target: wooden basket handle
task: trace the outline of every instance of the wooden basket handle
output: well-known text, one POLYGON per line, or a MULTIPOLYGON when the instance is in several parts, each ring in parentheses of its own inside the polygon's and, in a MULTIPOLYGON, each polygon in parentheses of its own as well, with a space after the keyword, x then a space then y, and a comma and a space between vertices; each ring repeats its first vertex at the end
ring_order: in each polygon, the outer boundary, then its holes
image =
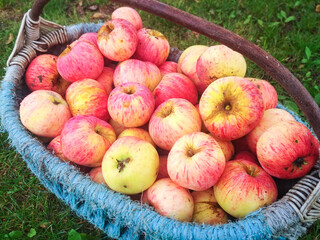
MULTIPOLYGON (((134 7, 166 19, 191 30, 199 33, 207 37, 227 46, 232 49, 242 54, 255 63, 260 67, 270 76, 282 86, 292 98, 305 115, 319 140, 320 138, 320 109, 310 94, 296 77, 276 59, 268 53, 253 43, 226 29, 201 18, 155 0, 110 0, 112 1, 134 7)), ((30 17, 34 20, 38 20, 43 8, 50 0, 36 0, 31 10, 30 17)))

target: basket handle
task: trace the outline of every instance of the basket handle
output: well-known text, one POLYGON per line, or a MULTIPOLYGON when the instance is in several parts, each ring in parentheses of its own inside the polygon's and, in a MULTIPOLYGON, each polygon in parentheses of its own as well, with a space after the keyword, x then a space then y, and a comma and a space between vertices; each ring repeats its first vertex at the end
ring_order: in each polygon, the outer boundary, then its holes
MULTIPOLYGON (((262 68, 263 70, 283 87, 303 112, 308 120, 319 140, 320 138, 320 109, 310 94, 296 77, 276 59, 268 53, 253 43, 226 29, 201 18, 155 0, 110 0, 116 2, 137 8, 173 22, 191 30, 199 33, 227 46, 232 49, 242 54, 262 68)), ((36 0, 31 10, 30 17, 34 20, 38 20, 43 8, 50 0, 36 0)))

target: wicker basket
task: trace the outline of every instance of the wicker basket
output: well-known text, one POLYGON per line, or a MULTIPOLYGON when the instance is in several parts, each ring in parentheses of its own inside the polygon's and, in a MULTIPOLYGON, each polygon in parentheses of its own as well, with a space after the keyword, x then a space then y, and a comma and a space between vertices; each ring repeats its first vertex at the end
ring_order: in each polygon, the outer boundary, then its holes
MULTIPOLYGON (((183 223, 161 216, 150 207, 131 200, 128 196, 117 193, 91 181, 88 177, 83 175, 74 167, 69 165, 47 151, 44 145, 32 136, 21 124, 18 111, 20 102, 26 94, 26 87, 23 77, 26 68, 32 59, 38 54, 54 48, 62 48, 65 44, 78 38, 82 33, 97 31, 102 24, 82 24, 64 27, 45 20, 39 17, 48 0, 36 0, 32 8, 24 16, 14 50, 8 61, 8 67, 2 84, 0 100, 3 104, 1 108, 1 123, 4 130, 8 132, 11 144, 27 163, 32 171, 48 189, 70 206, 78 215, 86 219, 99 228, 112 238, 129 239, 227 239, 296 239, 306 232, 307 228, 320 217, 320 183, 319 160, 313 171, 300 180, 284 197, 267 207, 259 210, 238 221, 216 226, 201 225, 193 223, 183 223)), ((305 114, 316 136, 320 137, 320 109, 308 92, 290 72, 273 57, 252 43, 225 29, 202 19, 154 0, 113 0, 113 1, 144 10, 174 22, 219 42, 239 52, 250 59, 262 68, 286 90, 305 114)), ((180 52, 174 49, 171 53, 171 59, 177 61, 180 52)))

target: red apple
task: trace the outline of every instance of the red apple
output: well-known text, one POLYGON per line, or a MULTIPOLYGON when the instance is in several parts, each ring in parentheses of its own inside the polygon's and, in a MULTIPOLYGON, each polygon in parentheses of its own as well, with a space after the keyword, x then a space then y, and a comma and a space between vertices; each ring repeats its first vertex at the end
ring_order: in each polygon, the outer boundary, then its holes
POLYGON ((170 178, 176 183, 183 187, 193 190, 200 191, 205 190, 213 186, 217 182, 223 171, 225 166, 225 158, 220 146, 210 135, 200 132, 195 132, 183 136, 175 142, 168 156, 167 168, 170 178))
POLYGON ((208 48, 207 46, 201 45, 196 45, 189 47, 185 50, 184 50, 179 59, 177 67, 177 71, 184 74, 192 80, 197 88, 198 92, 201 95, 203 93, 207 86, 205 83, 200 81, 197 74, 196 69, 197 61, 203 52, 207 50, 208 48))
POLYGON ((152 91, 154 90, 161 80, 161 74, 159 68, 151 62, 145 62, 138 60, 134 59, 130 59, 123 62, 118 65, 115 70, 114 75, 114 83, 115 87, 125 83, 132 82, 139 83, 144 85, 152 91))
POLYGON ((21 102, 19 112, 21 121, 24 127, 26 127, 29 131, 38 136, 52 138, 56 137, 61 134, 61 132, 65 124, 69 119, 71 115, 68 105, 61 95, 55 92, 48 90, 37 90, 26 96, 21 102))
POLYGON ((168 155, 160 155, 159 158, 159 168, 158 175, 157 179, 165 178, 169 178, 169 176, 167 168, 167 161, 168 155))
POLYGON ((91 169, 88 174, 90 178, 91 179, 95 182, 99 184, 101 184, 101 183, 106 185, 106 183, 103 177, 102 171, 102 167, 100 166, 101 167, 96 167, 91 169))
MULTIPOLYGON (((209 133, 208 129, 206 128, 204 123, 202 119, 201 120, 201 132, 208 133, 209 133)), ((199 114, 200 114, 199 108, 199 104, 196 104, 195 106, 199 114)))
POLYGON ((234 152, 234 147, 231 141, 225 141, 221 140, 218 138, 214 137, 210 134, 215 140, 219 145, 221 148, 223 152, 225 157, 225 161, 229 161, 233 156, 235 151, 234 152))
POLYGON ((252 152, 256 154, 256 146, 259 139, 262 134, 269 128, 278 123, 282 121, 293 121, 295 120, 293 116, 285 110, 273 108, 274 109, 267 109, 264 113, 263 117, 259 122, 257 126, 249 133, 246 136, 247 142, 249 147, 251 151, 252 152))
POLYGON ((47 147, 48 150, 61 159, 67 162, 69 162, 69 161, 65 156, 62 151, 61 142, 61 137, 60 135, 56 137, 52 140, 50 142, 47 147))
POLYGON ((128 59, 135 53, 136 49, 138 43, 137 32, 135 28, 131 23, 126 20, 122 19, 114 19, 109 21, 102 25, 98 32, 97 36, 97 40, 99 48, 103 55, 109 59, 113 61, 123 61, 128 59))
POLYGON ((235 151, 236 153, 242 151, 250 151, 250 148, 249 148, 247 140, 246 135, 242 137, 234 140, 233 139, 232 143, 235 149, 235 151))
POLYGON ((278 97, 277 93, 275 89, 269 82, 265 80, 252 78, 248 78, 250 81, 254 83, 259 90, 262 96, 264 103, 264 108, 265 110, 269 109, 274 108, 277 106, 278 101, 278 97))
POLYGON ((113 88, 113 79, 114 69, 113 69, 109 67, 104 67, 102 73, 100 75, 96 80, 97 81, 104 87, 108 96, 110 96, 109 95, 113 88))
POLYGON ((196 71, 200 82, 205 85, 208 86, 217 79, 232 76, 244 77, 246 72, 246 62, 243 56, 239 53, 229 48, 224 45, 216 45, 210 47, 201 54, 197 61, 196 67, 196 71))
POLYGON ((108 186, 115 191, 127 194, 137 194, 143 192, 153 184, 157 177, 159 162, 159 157, 155 148, 147 141, 131 136, 128 136, 117 139, 106 153, 103 159, 102 168, 103 176, 108 186))
POLYGON ((62 96, 64 96, 67 88, 70 84, 70 83, 63 79, 59 74, 57 68, 57 57, 53 55, 49 54, 44 54, 38 56, 32 60, 28 67, 26 71, 25 78, 26 83, 28 87, 31 91, 42 90, 50 90, 58 93, 62 96))
POLYGON ((104 155, 109 148, 116 139, 115 133, 110 124, 98 118, 91 116, 80 115, 70 119, 65 125, 62 131, 61 136, 61 145, 63 154, 71 161, 77 164, 90 167, 95 167, 100 166, 104 155))
POLYGON ((84 115, 91 115, 106 121, 109 120, 110 116, 108 112, 108 97, 104 87, 100 83, 95 80, 91 79, 83 79, 83 80, 72 83, 67 90, 66 95, 66 99, 69 105, 71 112, 73 116, 84 115))
POLYGON ((124 130, 129 128, 130 127, 126 127, 122 125, 113 119, 111 117, 109 121, 108 121, 109 123, 113 128, 116 134, 116 136, 119 136, 124 130))
POLYGON ((170 150, 175 142, 181 137, 186 134, 194 132, 199 132, 201 129, 201 120, 198 112, 196 108, 188 101, 184 99, 178 98, 172 98, 163 103, 157 107, 150 119, 149 124, 149 133, 156 145, 165 150, 170 150))
POLYGON ((138 127, 146 124, 149 120, 154 110, 155 106, 155 101, 152 92, 148 88, 143 85, 136 83, 125 83, 113 89, 109 97, 108 102, 108 109, 110 114, 113 119, 122 125, 129 127, 138 127))
POLYGON ((194 207, 192 196, 188 190, 176 184, 169 178, 162 178, 164 179, 157 180, 145 193, 148 203, 152 205, 158 213, 164 216, 172 218, 182 222, 187 221, 191 221, 193 213, 194 207))
POLYGON ((103 56, 97 47, 93 44, 87 41, 75 41, 64 50, 59 56, 57 62, 57 68, 60 75, 66 80, 70 82, 73 82, 87 78, 96 79, 101 73, 103 69, 104 63, 103 56))
POLYGON ((95 32, 87 32, 89 33, 85 33, 80 36, 78 40, 81 41, 86 41, 90 42, 96 46, 98 49, 97 38, 97 33, 95 32))
POLYGON ((225 77, 217 80, 210 84, 201 97, 199 104, 199 108, 201 117, 204 122, 206 127, 213 136, 221 139, 222 140, 233 140, 242 137, 251 131, 256 126, 263 116, 264 107, 262 97, 259 91, 253 83, 246 79, 238 77, 225 77))
POLYGON ((272 177, 256 164, 252 162, 244 160, 235 160, 227 162, 223 173, 219 180, 214 187, 214 195, 219 205, 229 214, 237 218, 241 218, 254 211, 273 202, 277 199, 277 187, 272 177))
POLYGON ((161 73, 162 77, 166 74, 170 73, 174 73, 177 72, 177 63, 172 61, 167 61, 165 62, 159 66, 159 69, 161 73))
POLYGON ((138 35, 138 43, 136 51, 134 57, 140 60, 151 62, 158 66, 162 65, 165 62, 169 55, 170 50, 170 46, 168 41, 164 35, 160 32, 155 30, 144 28, 143 28, 138 31, 137 37, 138 35))
POLYGON ((139 14, 135 9, 128 7, 119 7, 112 13, 111 18, 114 19, 118 19, 118 18, 127 20, 129 22, 133 25, 137 31, 142 28, 143 24, 141 18, 139 14))
POLYGON ((196 88, 194 84, 189 78, 182 74, 178 73, 169 73, 164 76, 161 81, 158 85, 154 90, 153 93, 155 97, 155 99, 156 107, 160 105, 162 103, 171 98, 182 98, 187 100, 193 104, 193 105, 197 103, 198 101, 198 93, 196 88))
POLYGON ((259 139, 257 145, 257 156, 260 163, 264 170, 272 176, 283 179, 290 179, 302 177, 309 172, 314 165, 319 156, 319 141, 311 134, 310 130, 301 123, 294 121, 283 121, 271 127, 264 132, 259 139))
POLYGON ((249 151, 240 151, 238 152, 234 155, 233 160, 245 160, 250 161, 258 165, 260 165, 260 164, 256 156, 256 155, 249 151))

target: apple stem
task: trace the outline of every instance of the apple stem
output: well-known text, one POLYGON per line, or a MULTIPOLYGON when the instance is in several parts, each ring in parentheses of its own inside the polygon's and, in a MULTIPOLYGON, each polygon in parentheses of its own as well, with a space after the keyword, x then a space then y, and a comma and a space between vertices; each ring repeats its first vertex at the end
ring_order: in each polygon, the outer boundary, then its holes
POLYGON ((123 170, 127 162, 128 164, 130 162, 130 158, 127 158, 123 160, 116 160, 117 162, 117 168, 119 171, 120 172, 123 170))

